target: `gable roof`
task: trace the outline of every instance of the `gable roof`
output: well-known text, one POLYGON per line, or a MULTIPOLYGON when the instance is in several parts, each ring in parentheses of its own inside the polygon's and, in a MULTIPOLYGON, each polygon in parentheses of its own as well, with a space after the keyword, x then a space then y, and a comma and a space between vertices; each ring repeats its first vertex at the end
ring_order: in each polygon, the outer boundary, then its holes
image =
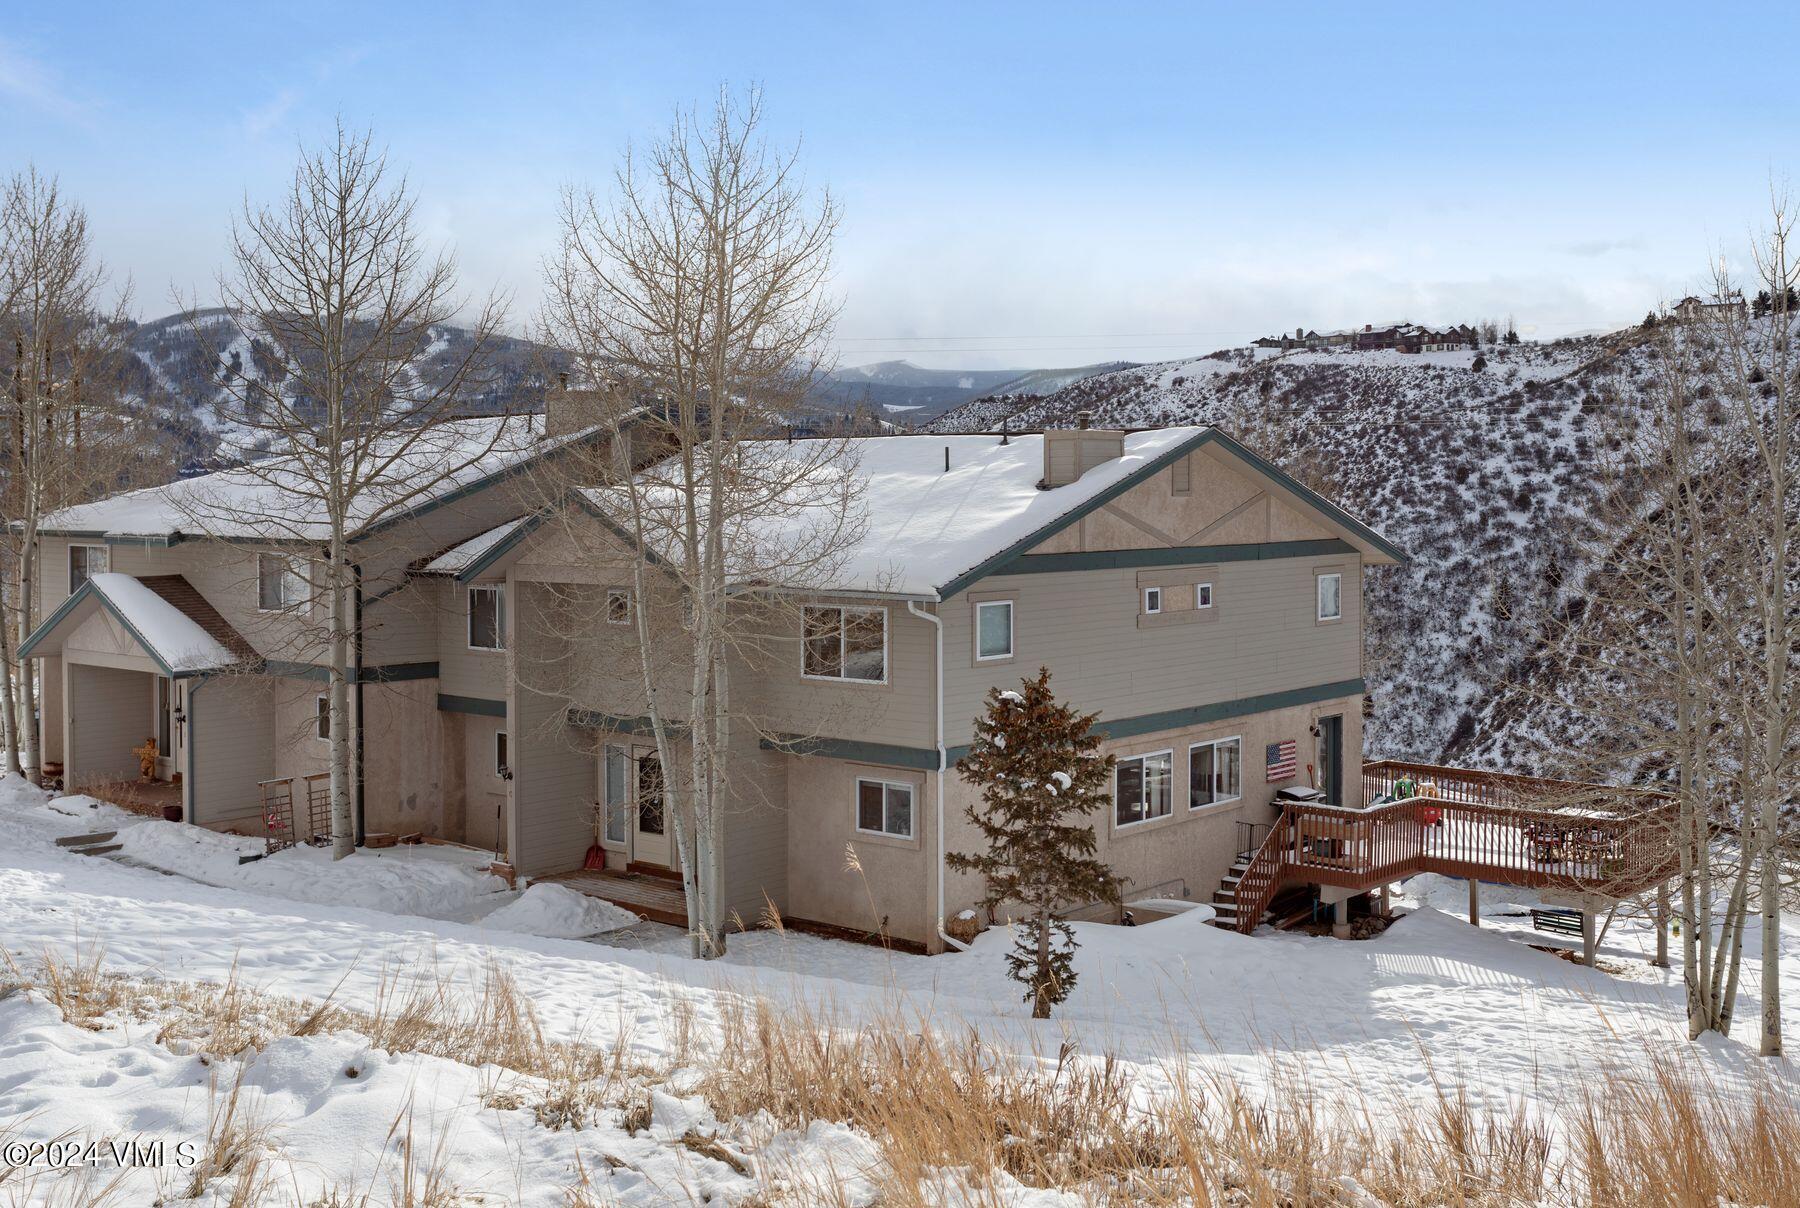
POLYGON ((85 612, 83 606, 91 602, 112 616, 167 676, 180 677, 256 660, 256 654, 248 642, 179 574, 141 578, 109 571, 91 576, 19 646, 19 658, 29 657, 50 636, 85 612))
MULTIPOLYGON (((45 534, 126 540, 141 539, 173 544, 191 537, 282 543, 323 541, 329 529, 300 473, 283 468, 294 459, 275 456, 253 471, 240 467, 124 493, 49 513, 39 528, 45 534), (299 490, 283 489, 283 479, 291 480, 299 490)), ((523 470, 545 454, 593 436, 594 428, 554 438, 542 438, 542 416, 514 415, 448 421, 436 425, 409 448, 396 448, 388 472, 367 490, 352 521, 353 527, 369 524, 359 537, 460 497, 504 475, 523 470), (422 478, 430 486, 414 497, 422 478), (445 466, 462 467, 446 474, 445 466)))
POLYGON ((529 513, 514 518, 451 547, 419 566, 415 573, 436 576, 454 576, 460 581, 470 581, 478 576, 526 536, 538 522, 540 513, 529 513))
MULTIPOLYGON (((857 485, 858 530, 824 570, 809 564, 798 578, 787 580, 763 567, 740 567, 740 582, 799 589, 945 600, 972 585, 1188 453, 1214 443, 1323 518, 1378 561, 1405 561, 1405 554, 1380 535, 1214 428, 1188 426, 1131 432, 1123 437, 1123 455, 1098 464, 1067 485, 1042 489, 1044 434, 929 436, 878 436, 844 440, 857 485)), ((753 552, 744 559, 780 565, 780 550, 807 546, 807 525, 830 527, 833 517, 808 514, 827 510, 829 499, 738 519, 733 542, 753 552)), ((778 465, 783 457, 802 467, 818 456, 820 441, 756 441, 754 455, 778 465)), ((615 494, 589 489, 585 498, 603 513, 620 511, 615 494)), ((639 478, 654 485, 654 466, 639 478)))

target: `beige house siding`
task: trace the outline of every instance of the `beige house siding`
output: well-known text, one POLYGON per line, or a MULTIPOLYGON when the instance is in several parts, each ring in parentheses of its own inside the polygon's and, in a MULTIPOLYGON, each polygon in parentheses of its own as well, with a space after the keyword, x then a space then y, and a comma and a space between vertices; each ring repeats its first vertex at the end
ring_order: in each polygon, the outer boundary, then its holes
MULTIPOLYGON (((519 608, 509 614, 508 645, 516 651, 523 674, 511 682, 508 713, 515 763, 507 847, 518 873, 528 877, 578 868, 592 839, 591 807, 598 794, 596 759, 583 734, 567 723, 567 699, 530 686, 541 682, 539 669, 560 654, 550 636, 518 622, 519 608)), ((541 604, 544 589, 531 583, 514 586, 522 609, 541 604)))
MULTIPOLYGON (((464 802, 463 841, 473 846, 493 849, 503 847, 505 840, 505 805, 509 785, 495 772, 495 736, 508 726, 505 719, 479 715, 445 713, 444 718, 445 765, 455 779, 446 781, 446 796, 460 796, 464 802)), ((511 757, 516 764, 518 757, 514 753, 511 757)))
POLYGON ((261 802, 257 782, 275 777, 275 713, 270 684, 262 677, 226 677, 203 681, 189 680, 188 735, 193 774, 188 789, 189 821, 216 828, 240 823, 251 833, 260 832, 261 802))
POLYGON ((1133 568, 995 577, 942 606, 945 629, 945 714, 948 746, 966 745, 989 687, 1010 687, 1048 665, 1057 696, 1083 710, 1100 712, 1102 720, 1146 715, 1353 680, 1360 676, 1360 561, 1355 555, 1212 563, 1199 567, 1133 568), (973 653, 974 601, 1004 598, 1014 600, 1014 658, 1005 664, 976 663, 973 653), (1165 618, 1193 608, 1193 582, 1202 577, 1213 584, 1214 604, 1206 623, 1140 626, 1142 585, 1149 580, 1165 585, 1165 618), (1314 624, 1316 566, 1342 570, 1344 622, 1334 625, 1314 624))
POLYGON ((931 870, 936 851, 932 828, 935 808, 929 772, 819 757, 785 756, 788 815, 787 861, 796 874, 790 877, 788 911, 797 918, 873 932, 885 924, 889 936, 924 945, 934 934, 931 870), (915 839, 861 833, 856 826, 856 782, 859 777, 905 782, 915 789, 915 839), (854 848, 861 873, 847 867, 847 851, 854 848))
MULTIPOLYGON (((440 690, 445 694, 485 700, 504 700, 511 673, 510 652, 471 648, 468 643, 468 586, 447 579, 439 586, 434 611, 438 626, 438 639, 435 657, 439 666, 440 690)), ((513 604, 511 592, 507 590, 504 610, 510 614, 513 604)), ((504 582, 482 584, 505 588, 504 582)))
POLYGON ((69 753, 66 770, 67 784, 72 789, 106 780, 135 779, 140 767, 132 751, 153 733, 154 676, 143 671, 73 662, 67 667, 70 693, 79 704, 77 715, 68 721, 69 753))

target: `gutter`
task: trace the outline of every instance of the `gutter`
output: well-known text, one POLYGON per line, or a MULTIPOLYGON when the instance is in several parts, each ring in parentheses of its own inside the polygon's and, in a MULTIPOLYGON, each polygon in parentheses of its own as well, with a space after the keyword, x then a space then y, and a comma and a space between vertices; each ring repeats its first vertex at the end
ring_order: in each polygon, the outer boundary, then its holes
POLYGON ((934 677, 935 719, 934 738, 937 764, 933 771, 934 783, 936 854, 936 935, 948 946, 960 951, 968 951, 970 946, 949 935, 945 929, 945 832, 944 775, 946 759, 944 716, 944 637, 941 617, 934 613, 921 611, 915 601, 907 600, 907 608, 909 613, 930 623, 935 630, 935 673, 934 677))

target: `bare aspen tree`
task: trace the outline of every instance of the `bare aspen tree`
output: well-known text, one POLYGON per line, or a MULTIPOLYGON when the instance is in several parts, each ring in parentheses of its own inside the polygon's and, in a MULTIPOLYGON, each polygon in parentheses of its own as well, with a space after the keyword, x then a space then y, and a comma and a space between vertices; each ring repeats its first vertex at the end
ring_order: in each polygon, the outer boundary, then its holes
POLYGON ((37 772, 40 762, 35 718, 38 687, 32 662, 13 662, 13 652, 38 623, 40 523, 47 513, 128 486, 135 476, 161 467, 157 441, 120 396, 118 372, 127 330, 128 286, 107 301, 108 275, 94 253, 86 212, 63 194, 56 180, 30 168, 0 183, 0 365, 7 365, 0 408, 7 429, 0 443, 0 510, 6 523, 6 583, 0 589, 0 609, 9 632, 0 639, 0 687, 4 687, 8 770, 37 772))
MULTIPOLYGON (((843 440, 771 441, 803 399, 836 313, 824 290, 838 213, 828 197, 812 200, 799 178, 794 154, 772 154, 762 140, 760 99, 753 93, 739 105, 722 96, 709 114, 679 113, 665 137, 623 159, 609 203, 582 189, 564 193, 560 250, 549 264, 544 336, 568 355, 582 384, 604 396, 594 415, 610 432, 609 454, 560 462, 545 501, 552 504, 572 488, 620 540, 584 551, 579 534, 593 531, 577 508, 556 513, 570 520, 571 561, 601 565, 625 551, 631 634, 636 693, 654 737, 696 956, 713 957, 725 951, 724 828, 734 777, 729 756, 735 730, 760 725, 753 709, 733 700, 732 667, 778 648, 794 659, 804 608, 797 591, 829 580, 831 565, 859 533, 854 469, 843 440)), ((572 655, 560 665, 566 680, 603 653, 611 602, 599 588, 585 597, 570 591, 540 617, 572 655)))
MULTIPOLYGON (((314 599, 306 643, 323 651, 328 674, 329 762, 333 857, 349 856, 356 845, 349 707, 352 666, 361 636, 356 609, 363 541, 390 520, 456 483, 506 441, 518 439, 518 426, 498 420, 480 428, 450 424, 472 405, 484 375, 504 306, 494 297, 466 311, 456 292, 456 267, 452 256, 426 248, 417 226, 414 197, 367 135, 339 127, 330 146, 302 151, 292 184, 278 204, 246 208, 232 228, 232 268, 219 283, 223 308, 254 342, 263 372, 226 377, 221 417, 248 459, 224 478, 222 488, 195 494, 189 506, 201 531, 237 529, 299 551, 314 599), (472 335, 458 359, 428 376, 417 371, 423 356, 453 318, 472 335)), ((192 322, 206 339, 198 314, 192 322)))

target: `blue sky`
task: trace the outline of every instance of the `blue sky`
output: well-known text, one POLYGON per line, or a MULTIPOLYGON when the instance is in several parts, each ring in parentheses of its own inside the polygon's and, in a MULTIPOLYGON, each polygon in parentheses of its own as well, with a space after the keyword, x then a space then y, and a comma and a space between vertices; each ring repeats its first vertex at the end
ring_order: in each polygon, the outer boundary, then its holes
POLYGON ((720 84, 763 86, 775 138, 801 141, 808 180, 832 189, 845 206, 834 285, 844 302, 837 349, 844 365, 904 356, 923 364, 1021 367, 1177 357, 1297 325, 1334 327, 1393 317, 1442 322, 1513 313, 1523 330, 1546 336, 1626 322, 1702 283, 1711 256, 1742 262, 1774 180, 1800 179, 1800 113, 1785 92, 1753 83, 1757 48, 1791 46, 1800 24, 1793 8, 1680 5, 1355 5, 641 4, 121 4, 99 1, 13 13, 0 31, 0 169, 35 161, 88 205, 102 256, 133 281, 141 314, 173 310, 172 291, 210 293, 234 205, 277 195, 300 141, 325 138, 335 114, 374 129, 415 185, 431 233, 456 247, 469 291, 510 290, 515 326, 530 322, 562 183, 605 184, 625 140, 656 135, 675 106, 709 98, 720 84))

